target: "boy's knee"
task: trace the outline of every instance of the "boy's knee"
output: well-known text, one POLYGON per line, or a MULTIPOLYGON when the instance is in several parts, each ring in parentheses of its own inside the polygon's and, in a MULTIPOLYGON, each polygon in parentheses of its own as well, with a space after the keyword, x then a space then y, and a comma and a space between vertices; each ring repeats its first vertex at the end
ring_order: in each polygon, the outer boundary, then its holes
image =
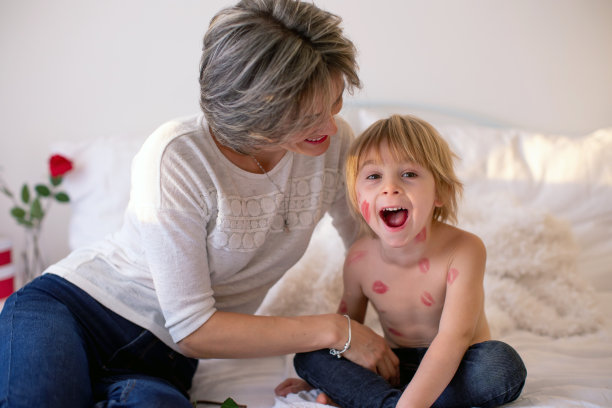
POLYGON ((504 372, 509 376, 514 377, 524 383, 527 375, 527 371, 522 359, 516 350, 506 343, 499 341, 492 341, 493 349, 492 349, 489 358, 495 359, 495 366, 500 367, 502 372, 504 372))

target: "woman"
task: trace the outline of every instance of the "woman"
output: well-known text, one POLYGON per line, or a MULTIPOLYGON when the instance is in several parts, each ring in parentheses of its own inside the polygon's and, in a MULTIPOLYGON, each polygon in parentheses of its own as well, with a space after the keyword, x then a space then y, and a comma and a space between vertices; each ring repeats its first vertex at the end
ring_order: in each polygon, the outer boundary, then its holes
POLYGON ((202 115, 181 119, 165 124, 149 137, 133 162, 131 195, 122 230, 101 242, 76 251, 8 299, 0 318, 0 401, 6 406, 147 406, 190 407, 187 393, 199 358, 239 358, 282 354, 328 348, 344 352, 343 356, 388 378, 396 374, 397 359, 381 338, 365 326, 353 323, 350 333, 346 318, 335 314, 298 317, 265 317, 252 315, 268 290, 303 254, 317 221, 328 210, 347 245, 355 238, 355 227, 346 208, 341 168, 352 133, 346 124, 335 117, 341 108, 344 89, 358 87, 354 45, 342 35, 339 18, 307 3, 288 0, 246 0, 217 13, 204 38, 200 75, 202 115))

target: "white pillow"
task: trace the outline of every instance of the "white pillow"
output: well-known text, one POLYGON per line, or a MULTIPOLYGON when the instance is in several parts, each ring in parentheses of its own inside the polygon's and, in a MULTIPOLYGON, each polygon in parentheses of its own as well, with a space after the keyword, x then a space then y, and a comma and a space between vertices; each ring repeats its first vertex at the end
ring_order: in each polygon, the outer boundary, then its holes
POLYGON ((578 269, 600 290, 612 290, 612 129, 603 129, 582 137, 574 137, 533 133, 511 129, 501 129, 478 127, 442 126, 438 129, 461 159, 456 166, 458 175, 465 185, 465 197, 474 203, 480 196, 504 195, 512 199, 518 212, 545 212, 569 223, 580 250, 578 257, 578 269))
POLYGON ((53 148, 54 152, 64 155, 73 161, 73 170, 66 174, 62 187, 70 195, 72 212, 69 228, 69 246, 73 249, 86 245, 118 230, 122 225, 123 217, 129 198, 131 161, 143 142, 144 138, 110 137, 81 142, 58 142, 53 148))

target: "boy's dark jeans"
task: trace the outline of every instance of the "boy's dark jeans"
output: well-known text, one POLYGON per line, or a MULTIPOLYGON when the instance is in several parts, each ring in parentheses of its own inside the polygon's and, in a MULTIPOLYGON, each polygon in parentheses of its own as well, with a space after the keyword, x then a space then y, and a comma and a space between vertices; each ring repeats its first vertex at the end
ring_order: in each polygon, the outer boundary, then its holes
MULTIPOLYGON (((377 374, 344 358, 339 359, 329 354, 328 349, 307 353, 300 353, 295 356, 294 363, 298 375, 315 387, 323 391, 335 402, 345 408, 391 408, 395 407, 404 389, 415 373, 428 348, 403 348, 394 350, 400 361, 401 385, 395 388, 377 374)), ((522 360, 516 351, 505 343, 498 341, 486 341, 472 346, 468 349, 453 379, 432 407, 495 407, 515 400, 520 394, 525 382, 527 372, 522 360)))

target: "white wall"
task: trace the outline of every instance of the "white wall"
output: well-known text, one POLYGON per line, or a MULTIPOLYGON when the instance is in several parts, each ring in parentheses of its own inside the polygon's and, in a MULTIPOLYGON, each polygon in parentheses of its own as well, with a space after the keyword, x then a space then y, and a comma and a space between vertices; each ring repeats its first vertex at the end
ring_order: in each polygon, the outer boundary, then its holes
MULTIPOLYGON (((378 0, 316 0, 317 5, 342 15, 347 33, 357 44, 364 88, 353 100, 442 106, 482 115, 510 124, 543 131, 579 134, 612 125, 612 2, 608 0, 378 0)), ((0 163, 5 178, 15 191, 23 181, 36 182, 45 179, 49 145, 57 140, 79 140, 108 135, 146 135, 165 120, 199 110, 197 78, 201 38, 213 13, 234 1, 224 0, 0 0, 0 163)), ((53 262, 67 252, 66 223, 70 207, 54 205, 45 221, 43 244, 48 259, 53 262)), ((19 246, 23 232, 8 215, 9 201, 0 196, 0 236, 8 236, 19 246)))

